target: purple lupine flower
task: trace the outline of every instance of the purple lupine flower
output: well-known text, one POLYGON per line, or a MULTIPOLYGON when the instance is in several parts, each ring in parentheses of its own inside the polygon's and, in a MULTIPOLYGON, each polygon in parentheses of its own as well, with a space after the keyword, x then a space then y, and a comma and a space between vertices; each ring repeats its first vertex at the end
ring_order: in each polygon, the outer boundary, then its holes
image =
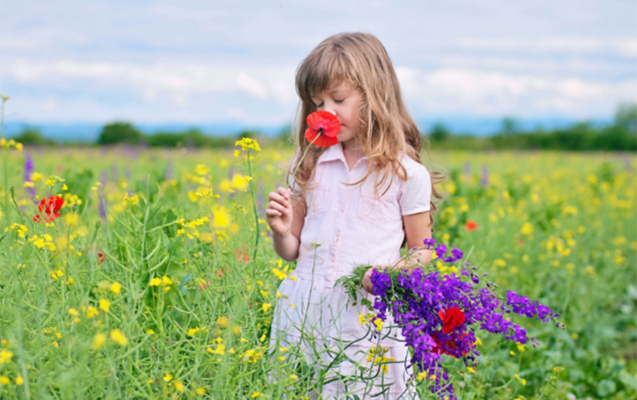
MULTIPOLYGON (((34 171, 34 164, 33 159, 30 153, 27 153, 25 161, 24 170, 24 182, 31 182, 31 175, 34 171)), ((33 187, 27 187, 28 191, 33 199, 35 198, 36 194, 36 189, 33 187)))
POLYGON ((486 164, 485 163, 482 167, 481 184, 482 187, 488 187, 489 185, 489 181, 488 168, 486 164))
POLYGON ((101 173, 100 177, 100 181, 104 187, 105 186, 106 186, 108 179, 108 175, 106 170, 102 170, 101 173))
POLYGON ((100 217, 105 220, 106 220, 106 206, 102 195, 100 193, 99 198, 99 209, 100 217))

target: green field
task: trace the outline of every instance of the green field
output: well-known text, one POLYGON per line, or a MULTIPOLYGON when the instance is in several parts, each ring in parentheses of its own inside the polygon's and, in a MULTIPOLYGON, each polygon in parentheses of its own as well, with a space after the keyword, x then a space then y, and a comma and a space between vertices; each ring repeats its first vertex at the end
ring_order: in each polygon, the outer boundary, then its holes
MULTIPOLYGON (((282 263, 273 250, 264 216, 266 194, 282 183, 292 150, 264 144, 251 161, 230 151, 103 149, 98 148, 50 150, 3 148, 1 162, 0 283, 0 398, 62 399, 187 398, 242 399, 302 398, 313 384, 306 365, 295 358, 295 350, 268 349, 269 328, 280 279, 294 269, 294 264, 282 263), (30 189, 40 198, 56 194, 65 199, 60 217, 47 224, 32 221, 37 211, 30 189), (27 151, 33 158, 34 170, 25 186, 24 168, 27 151)), ((634 154, 519 152, 468 153, 435 151, 423 159, 427 168, 444 172, 449 177, 440 186, 446 197, 435 216, 434 238, 470 253, 469 261, 505 289, 516 290, 558 311, 566 329, 519 318, 541 345, 523 347, 479 332, 480 365, 472 373, 458 360, 446 360, 459 399, 635 399, 637 387, 637 295, 636 160, 634 154), (470 219, 478 229, 466 229, 470 219)))

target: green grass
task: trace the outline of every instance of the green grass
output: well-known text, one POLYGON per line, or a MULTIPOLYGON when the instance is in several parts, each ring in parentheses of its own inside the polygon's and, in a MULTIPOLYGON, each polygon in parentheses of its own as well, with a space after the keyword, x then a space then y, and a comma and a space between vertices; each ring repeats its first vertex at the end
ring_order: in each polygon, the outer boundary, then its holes
MULTIPOLYGON (((295 349, 268 355, 269 329, 279 281, 271 269, 294 269, 294 263, 282 263, 274 253, 263 214, 267 193, 283 182, 290 151, 265 148, 248 164, 230 151, 137 151, 89 149, 31 153, 40 179, 34 182, 39 198, 58 193, 66 199, 59 218, 49 225, 32 222, 37 210, 23 184, 24 153, 2 148, 0 251, 0 397, 46 399, 87 398, 190 398, 201 397, 223 399, 301 397, 319 383, 310 379, 312 372, 323 373, 297 359, 295 349), (107 204, 108 218, 100 218, 99 197, 107 204), (51 187, 44 183, 53 174, 65 179, 51 187), (15 201, 22 211, 12 202, 9 187, 15 187, 15 201), (220 197, 206 197, 208 188, 220 197), (253 176, 249 183, 238 174, 253 176)), ((425 157, 428 169, 445 171, 449 178, 439 186, 446 196, 435 218, 435 238, 471 252, 470 261, 504 289, 518 290, 559 312, 567 330, 558 330, 555 325, 519 320, 541 344, 521 351, 516 345, 480 332, 480 366, 471 374, 458 360, 447 361, 459 399, 552 399, 565 397, 635 399, 637 384, 635 309, 637 302, 635 200, 635 157, 621 159, 612 154, 530 153, 480 153, 444 152, 425 157), (479 228, 470 232, 465 229, 466 220, 474 220, 479 228), (488 171, 488 186, 480 183, 483 168, 488 171)))

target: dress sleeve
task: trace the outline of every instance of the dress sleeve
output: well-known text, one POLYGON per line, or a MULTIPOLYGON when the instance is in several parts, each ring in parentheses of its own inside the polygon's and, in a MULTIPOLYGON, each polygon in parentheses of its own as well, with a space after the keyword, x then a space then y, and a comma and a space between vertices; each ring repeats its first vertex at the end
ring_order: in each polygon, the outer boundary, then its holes
POLYGON ((408 172, 408 179, 403 183, 399 201, 402 215, 409 215, 430 210, 431 188, 431 179, 428 171, 422 164, 418 163, 413 166, 408 172))

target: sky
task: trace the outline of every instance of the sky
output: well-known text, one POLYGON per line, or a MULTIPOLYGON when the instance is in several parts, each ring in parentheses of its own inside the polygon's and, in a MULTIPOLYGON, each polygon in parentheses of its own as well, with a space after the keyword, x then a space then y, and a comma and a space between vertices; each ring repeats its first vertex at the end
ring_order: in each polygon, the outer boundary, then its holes
POLYGON ((115 120, 127 120, 137 123, 176 123, 201 124, 233 121, 251 125, 292 124, 299 103, 294 88, 295 70, 306 55, 325 38, 340 32, 361 31, 374 34, 384 44, 395 66, 409 112, 418 121, 450 120, 456 118, 499 118, 507 116, 523 119, 609 119, 620 102, 637 101, 637 2, 616 0, 452 1, 239 1, 88 1, 0 0, 0 93, 12 96, 5 106, 6 120, 36 123, 104 123, 115 120))

